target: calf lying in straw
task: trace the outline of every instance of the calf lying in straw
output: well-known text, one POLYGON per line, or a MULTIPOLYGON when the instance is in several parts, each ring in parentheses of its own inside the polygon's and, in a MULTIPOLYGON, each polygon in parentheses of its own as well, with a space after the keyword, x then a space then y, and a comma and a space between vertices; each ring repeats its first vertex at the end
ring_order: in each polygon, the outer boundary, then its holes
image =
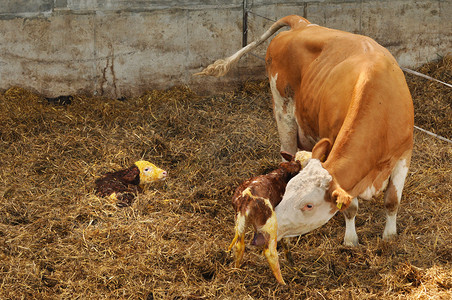
POLYGON ((260 246, 264 246, 264 254, 274 275, 279 283, 285 284, 281 274, 278 257, 277 248, 277 222, 274 209, 281 201, 288 181, 297 174, 307 163, 310 157, 310 152, 300 151, 294 156, 286 152, 281 152, 281 156, 288 161, 280 163, 279 168, 265 175, 261 175, 247 180, 238 187, 233 195, 232 202, 235 212, 235 236, 227 251, 230 251, 235 245, 235 265, 237 268, 241 265, 245 249, 244 239, 245 231, 247 225, 253 225, 255 232, 252 244, 260 246))
POLYGON ((142 189, 145 184, 165 179, 167 175, 167 172, 146 161, 137 161, 134 165, 128 168, 114 172, 110 172, 105 174, 100 178, 95 181, 96 187, 96 194, 102 197, 106 197, 111 201, 115 203, 119 206, 130 206, 138 192, 142 192, 142 189))

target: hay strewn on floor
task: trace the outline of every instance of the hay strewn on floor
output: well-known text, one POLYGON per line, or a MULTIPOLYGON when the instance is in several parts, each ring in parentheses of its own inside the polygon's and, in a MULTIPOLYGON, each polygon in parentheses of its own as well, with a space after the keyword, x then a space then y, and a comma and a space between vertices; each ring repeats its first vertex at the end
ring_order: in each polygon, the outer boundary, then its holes
MULTIPOLYGON (((415 124, 420 127, 431 131, 442 136, 452 140, 452 88, 437 82, 424 79, 412 74, 406 74, 406 78, 412 95, 415 109, 415 124)), ((416 70, 421 73, 450 84, 452 83, 452 52, 441 59, 424 65, 416 70)))
MULTIPOLYGON (((123 101, 75 96, 71 106, 54 106, 39 96, 19 88, 13 88, 0 94, 0 299, 303 299, 449 299, 452 295, 452 198, 452 146, 416 131, 414 155, 399 214, 397 240, 388 242, 380 240, 384 224, 383 198, 362 202, 356 221, 361 246, 354 248, 342 246, 344 223, 342 215, 336 215, 326 226, 292 241, 293 266, 281 253, 281 269, 288 286, 278 286, 258 248, 247 247, 242 269, 233 269, 231 255, 225 251, 233 236, 233 215, 230 198, 236 186, 245 178, 270 171, 279 161, 279 144, 266 81, 244 84, 243 89, 211 97, 198 97, 186 88, 150 92, 140 97, 123 101), (142 157, 169 171, 169 179, 152 187, 129 208, 117 208, 107 201, 94 196, 94 179, 102 173, 128 166, 142 157)), ((451 92, 422 79, 408 79, 416 105, 416 125, 451 138, 451 92)), ((449 82, 452 68, 450 55, 431 67, 436 78, 449 82)))

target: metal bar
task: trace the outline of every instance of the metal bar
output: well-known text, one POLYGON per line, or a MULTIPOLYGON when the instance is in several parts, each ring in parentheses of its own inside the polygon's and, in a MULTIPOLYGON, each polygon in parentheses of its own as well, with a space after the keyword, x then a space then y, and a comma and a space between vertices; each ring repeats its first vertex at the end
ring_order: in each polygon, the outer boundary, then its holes
POLYGON ((436 79, 424 74, 420 73, 416 71, 412 70, 402 67, 400 67, 402 70, 408 73, 422 77, 430 80, 435 81, 452 88, 452 85, 436 79))
POLYGON ((247 0, 243 0, 243 12, 242 31, 242 47, 245 47, 247 44, 248 24, 248 13, 247 4, 247 0))
POLYGON ((413 127, 427 134, 437 138, 443 141, 450 143, 452 143, 452 140, 450 140, 446 138, 431 132, 427 130, 421 128, 417 126, 415 126, 413 127))
POLYGON ((276 20, 271 19, 267 17, 263 16, 253 12, 254 11, 248 10, 247 12, 249 13, 265 19, 273 22, 276 22, 276 20))
POLYGON ((265 58, 262 57, 250 52, 249 54, 261 60, 265 61, 265 58))

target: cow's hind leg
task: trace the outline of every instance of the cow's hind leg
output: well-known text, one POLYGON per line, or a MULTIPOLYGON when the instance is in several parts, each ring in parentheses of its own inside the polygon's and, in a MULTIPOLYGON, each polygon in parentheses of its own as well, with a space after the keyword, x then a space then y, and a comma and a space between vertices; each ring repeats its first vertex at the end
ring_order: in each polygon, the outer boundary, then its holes
POLYGON ((274 109, 274 115, 276 120, 278 132, 281 144, 281 151, 285 151, 293 155, 297 152, 298 148, 297 137, 298 132, 297 131, 298 128, 294 113, 294 102, 292 97, 286 95, 282 96, 278 89, 276 85, 278 74, 274 75, 276 76, 270 78, 270 84, 272 93, 274 109))
POLYGON ((358 238, 355 227, 355 217, 357 213, 358 209, 358 199, 354 198, 348 208, 344 211, 343 212, 345 219, 346 227, 344 239, 344 245, 349 246, 357 246, 359 243, 358 238))
POLYGON ((409 159, 402 159, 397 162, 391 175, 385 194, 385 201, 384 203, 386 211, 386 223, 385 228, 383 234, 383 239, 389 239, 397 234, 396 225, 396 221, 398 209, 400 202, 404 185, 408 170, 409 164, 409 159))

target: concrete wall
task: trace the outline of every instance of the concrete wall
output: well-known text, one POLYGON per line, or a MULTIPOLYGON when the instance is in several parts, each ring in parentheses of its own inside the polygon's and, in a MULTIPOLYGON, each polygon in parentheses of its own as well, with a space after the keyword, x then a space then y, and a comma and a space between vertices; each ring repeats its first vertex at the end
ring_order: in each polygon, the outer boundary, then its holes
MULTIPOLYGON (((229 56, 242 46, 242 28, 243 0, 166 0, 2 0, 0 7, 0 89, 19 86, 31 89, 48 96, 82 93, 115 97, 141 95, 145 90, 166 88, 176 85, 188 85, 198 92, 226 90, 242 80, 264 78, 264 61, 251 55, 244 57, 237 68, 224 78, 198 78, 191 75, 218 58, 229 56)), ((452 49, 452 0, 421 0, 417 1, 399 0, 359 0, 355 1, 327 0, 290 1, 248 0, 246 5, 255 13, 274 19, 290 14, 298 14, 317 24, 370 36, 389 49, 403 66, 413 67, 446 54, 452 49)), ((272 22, 251 13, 248 18, 249 26, 249 42, 266 30, 272 22)), ((262 57, 265 53, 265 44, 255 54, 262 57)))

